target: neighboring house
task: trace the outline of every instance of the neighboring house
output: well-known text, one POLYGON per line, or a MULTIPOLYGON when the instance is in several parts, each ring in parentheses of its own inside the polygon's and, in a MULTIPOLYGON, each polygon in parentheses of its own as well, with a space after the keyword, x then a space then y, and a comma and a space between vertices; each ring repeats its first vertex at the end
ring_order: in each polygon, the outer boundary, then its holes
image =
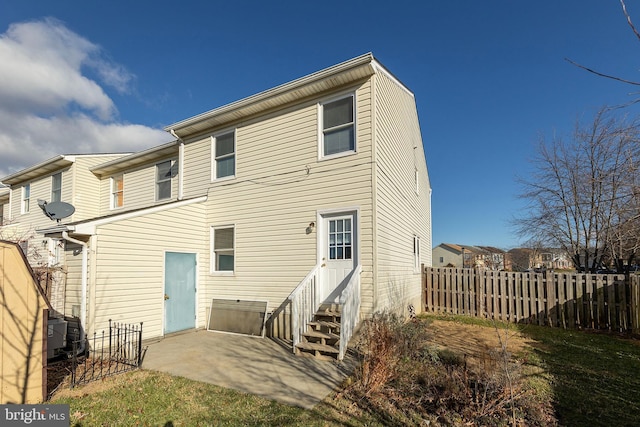
POLYGON ((486 246, 482 246, 464 245, 448 243, 442 243, 432 249, 433 267, 479 268, 483 268, 491 270, 504 270, 510 268, 510 260, 505 251, 494 247, 486 246))
POLYGON ((567 252, 561 249, 547 248, 538 249, 522 248, 515 248, 508 251, 513 263, 513 269, 516 271, 523 271, 531 269, 570 269, 574 268, 573 262, 567 252))
MULTIPOLYGON (((109 319, 120 322, 144 322, 144 338, 160 337, 180 330, 207 327, 212 305, 219 308, 220 301, 259 301, 267 306, 268 335, 296 341, 296 297, 316 288, 319 299, 312 305, 350 301, 349 310, 355 309, 355 321, 381 310, 408 311, 408 304, 421 308, 421 264, 431 266, 431 212, 431 190, 413 93, 371 55, 367 54, 166 127, 177 140, 149 150, 93 163, 83 169, 86 181, 91 183, 91 210, 80 203, 73 217, 56 224, 41 216, 38 230, 49 238, 65 240, 66 292, 64 314, 78 314, 89 333, 104 330, 109 319)), ((11 184, 11 213, 19 217, 22 186, 35 178, 37 166, 12 175, 6 184, 11 184)), ((79 204, 78 196, 62 199, 79 204)), ((44 170, 37 177, 52 175, 44 170)))

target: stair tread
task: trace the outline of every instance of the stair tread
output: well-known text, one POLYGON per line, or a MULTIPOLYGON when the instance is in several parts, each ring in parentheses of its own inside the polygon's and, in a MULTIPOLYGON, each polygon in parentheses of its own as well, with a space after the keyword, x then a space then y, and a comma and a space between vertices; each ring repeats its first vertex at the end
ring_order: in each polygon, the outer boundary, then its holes
POLYGON ((307 350, 320 351, 328 353, 339 353, 339 349, 335 347, 327 345, 307 342, 303 342, 296 345, 296 347, 300 349, 307 350))
POLYGON ((326 316, 339 317, 341 316, 341 312, 328 310, 321 310, 316 312, 316 316, 326 316))
POLYGON ((314 331, 309 331, 302 334, 304 336, 318 338, 335 339, 339 339, 340 337, 341 336, 332 333, 328 333, 312 330, 314 331))
POLYGON ((316 325, 332 327, 337 328, 335 327, 340 327, 340 323, 327 321, 317 320, 313 321, 307 323, 310 325, 316 325))

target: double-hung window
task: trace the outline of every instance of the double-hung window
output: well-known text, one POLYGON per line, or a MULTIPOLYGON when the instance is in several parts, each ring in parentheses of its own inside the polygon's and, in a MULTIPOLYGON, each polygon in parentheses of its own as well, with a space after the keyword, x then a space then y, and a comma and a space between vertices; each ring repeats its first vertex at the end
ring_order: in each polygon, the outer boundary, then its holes
POLYGON ((163 162, 156 164, 156 201, 170 199, 172 194, 172 178, 174 174, 173 162, 171 160, 163 162))
POLYGON ((235 131, 229 132, 217 135, 212 138, 213 166, 213 180, 217 179, 235 176, 235 131))
POLYGON ((29 212, 30 208, 30 184, 25 184, 22 188, 22 198, 21 209, 21 213, 25 214, 29 212))
POLYGON ((111 177, 111 208, 114 209, 118 208, 123 207, 124 201, 124 178, 123 174, 122 174, 111 177))
POLYGON ((350 95, 339 99, 327 102, 321 104, 321 123, 322 127, 321 142, 321 153, 322 157, 335 155, 345 153, 355 152, 355 133, 354 110, 354 96, 350 95))
POLYGON ((233 272, 235 263, 234 226, 229 226, 227 227, 212 227, 212 237, 213 255, 212 266, 214 272, 233 272))
POLYGON ((60 202, 61 200, 62 182, 62 172, 52 175, 52 183, 51 198, 51 202, 60 202))

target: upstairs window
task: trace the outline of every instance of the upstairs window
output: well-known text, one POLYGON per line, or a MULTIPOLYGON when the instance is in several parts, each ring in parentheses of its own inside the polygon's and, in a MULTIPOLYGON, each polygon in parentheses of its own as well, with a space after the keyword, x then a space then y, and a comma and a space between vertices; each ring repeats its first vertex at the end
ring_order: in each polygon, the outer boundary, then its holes
POLYGON ((322 133, 321 150, 322 156, 330 156, 343 153, 355 152, 355 134, 354 111, 354 96, 352 95, 339 99, 321 104, 321 113, 322 133))
POLYGON ((21 209, 21 213, 25 214, 29 212, 30 206, 30 184, 27 184, 22 187, 22 196, 21 209))
POLYGON ((173 162, 169 160, 156 165, 156 201, 170 199, 172 194, 172 179, 175 173, 173 166, 173 162))
POLYGON ((212 141, 213 148, 212 152, 214 157, 213 166, 214 170, 213 175, 214 179, 218 179, 228 177, 233 177, 235 174, 235 131, 229 132, 215 136, 212 141))
POLYGON ((124 193, 124 178, 122 174, 120 174, 111 178, 111 208, 113 209, 123 207, 124 197, 123 199, 124 193))
POLYGON ((217 227, 212 229, 213 251, 214 260, 212 264, 215 272, 233 272, 234 270, 235 257, 234 242, 234 227, 217 227))
POLYGON ((0 226, 2 226, 4 222, 3 220, 4 206, 5 205, 0 204, 0 226))
POLYGON ((62 172, 55 174, 52 177, 51 203, 52 202, 60 202, 61 200, 62 182, 62 172))

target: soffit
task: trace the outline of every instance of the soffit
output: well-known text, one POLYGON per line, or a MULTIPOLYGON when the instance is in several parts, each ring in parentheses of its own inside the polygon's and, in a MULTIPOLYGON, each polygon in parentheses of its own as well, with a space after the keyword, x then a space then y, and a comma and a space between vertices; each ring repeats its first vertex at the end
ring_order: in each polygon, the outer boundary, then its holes
POLYGON ((172 142, 120 158, 95 166, 90 169, 96 176, 104 176, 113 174, 124 170, 129 169, 145 164, 153 163, 153 162, 172 155, 177 155, 178 151, 178 146, 176 141, 172 141, 172 142))
POLYGON ((68 166, 74 163, 75 159, 73 156, 60 155, 28 168, 22 170, 1 179, 2 184, 9 185, 13 185, 30 181, 41 176, 48 175, 55 171, 68 166))
POLYGON ((364 55, 257 94, 209 111, 166 127, 166 131, 173 130, 178 136, 183 137, 196 134, 235 121, 242 120, 248 117, 349 84, 369 77, 375 73, 375 67, 373 55, 369 53, 364 55))

